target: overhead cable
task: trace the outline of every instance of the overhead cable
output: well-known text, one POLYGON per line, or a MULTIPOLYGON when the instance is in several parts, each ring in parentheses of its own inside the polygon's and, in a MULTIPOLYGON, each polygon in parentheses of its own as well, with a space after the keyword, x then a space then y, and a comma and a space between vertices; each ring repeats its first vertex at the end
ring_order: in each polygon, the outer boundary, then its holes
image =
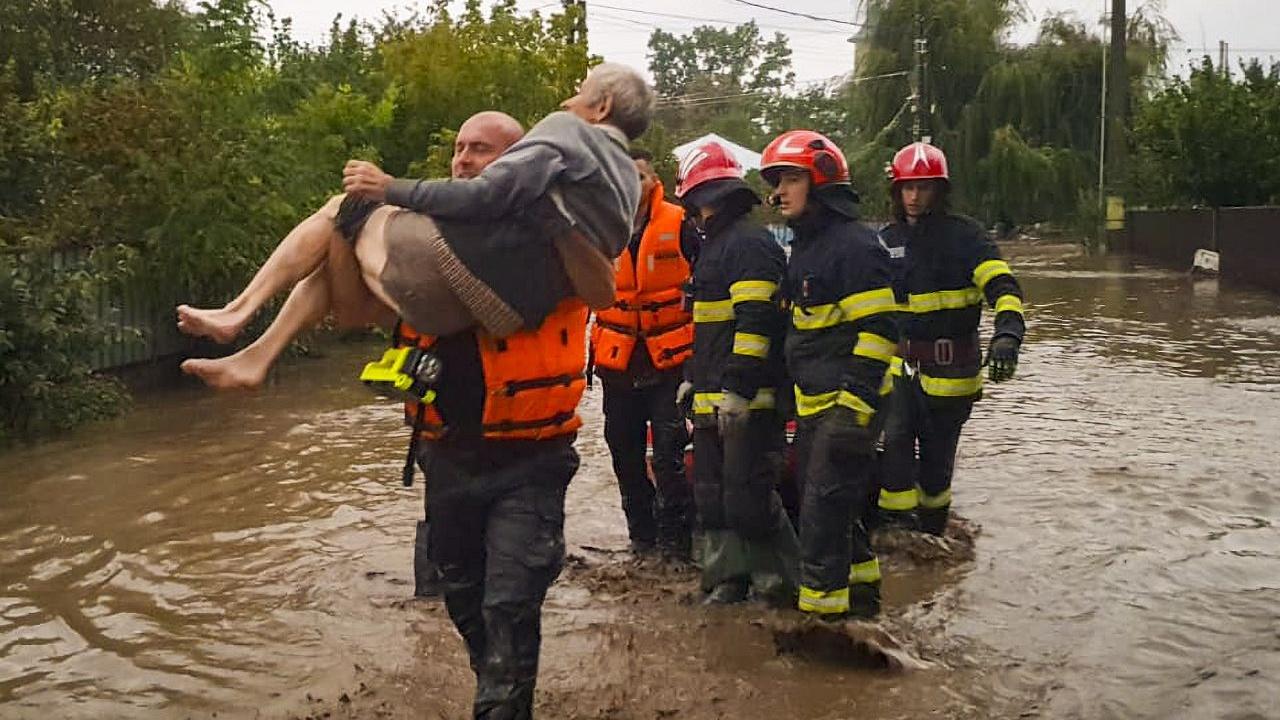
POLYGON ((801 17, 812 20, 856 27, 863 27, 866 23, 861 23, 833 18, 818 16, 796 11, 789 10, 747 0, 732 0, 740 4, 793 16, 801 17))

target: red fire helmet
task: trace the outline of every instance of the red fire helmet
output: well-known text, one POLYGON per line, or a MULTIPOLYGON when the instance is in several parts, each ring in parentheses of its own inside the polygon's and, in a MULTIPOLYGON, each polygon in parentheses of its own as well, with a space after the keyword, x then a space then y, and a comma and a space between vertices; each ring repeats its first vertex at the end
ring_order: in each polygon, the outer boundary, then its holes
POLYGON ((683 198, 692 190, 709 182, 727 179, 741 180, 745 176, 745 172, 733 154, 717 142, 712 141, 704 144, 690 152, 681 162, 678 170, 675 194, 676 198, 683 198))
POLYGON ((894 184, 914 180, 938 179, 949 182, 949 174, 946 156, 939 148, 924 142, 915 142, 903 148, 896 153, 891 166, 891 176, 894 184))
POLYGON ((808 170, 814 188, 832 184, 848 184, 850 180, 849 166, 843 153, 834 143, 820 133, 808 130, 793 130, 784 133, 776 138, 765 148, 762 159, 761 175, 772 185, 777 186, 780 172, 788 167, 808 170))

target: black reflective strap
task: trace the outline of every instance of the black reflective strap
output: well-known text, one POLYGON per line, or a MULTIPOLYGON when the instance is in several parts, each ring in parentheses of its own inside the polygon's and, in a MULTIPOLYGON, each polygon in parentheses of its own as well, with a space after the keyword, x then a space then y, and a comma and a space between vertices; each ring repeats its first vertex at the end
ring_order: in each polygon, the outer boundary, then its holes
POLYGON ((510 381, 506 383, 504 387, 505 393, 509 396, 513 396, 518 393, 526 390, 560 386, 567 386, 580 376, 577 375, 566 374, 559 376, 520 381, 510 381))
POLYGON ((680 328, 690 323, 684 321, 678 322, 667 325, 657 327, 647 331, 640 331, 606 322, 600 321, 597 317, 596 324, 605 329, 614 331, 624 335, 632 336, 643 339, 643 338, 656 337, 680 328))
POLYGON ((683 345, 665 349, 660 352, 660 356, 665 358, 672 357, 693 348, 693 343, 683 345))
POLYGON ((673 298, 674 299, 658 302, 647 302, 634 305, 624 301, 616 301, 615 307, 624 311, 644 311, 651 312, 675 305, 681 305, 685 302, 683 297, 673 298))
POLYGON ((543 427, 553 427, 564 423, 572 419, 575 415, 575 411, 571 410, 543 419, 524 421, 503 421, 498 423, 486 424, 482 427, 485 432, 501 432, 532 429, 543 427))
POLYGON ((413 425, 412 434, 402 475, 402 483, 404 487, 412 487, 415 471, 415 465, 420 433, 425 423, 426 404, 419 402, 413 425))

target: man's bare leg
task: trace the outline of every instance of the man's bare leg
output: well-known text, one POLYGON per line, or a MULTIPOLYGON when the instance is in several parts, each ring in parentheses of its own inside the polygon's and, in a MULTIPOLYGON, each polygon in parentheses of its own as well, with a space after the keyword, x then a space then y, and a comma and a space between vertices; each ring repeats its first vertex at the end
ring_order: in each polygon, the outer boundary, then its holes
MULTIPOLYGON (((362 275, 378 275, 381 270, 381 262, 376 271, 363 272, 351 247, 341 236, 335 233, 324 263, 295 287, 280 312, 261 337, 245 348, 228 357, 216 359, 190 359, 181 364, 183 372, 198 376, 209 386, 221 389, 252 388, 262 384, 269 369, 297 335, 320 321, 330 309, 341 327, 360 327, 372 324, 389 324, 398 312, 374 295, 364 284, 362 275)), ((357 247, 370 248, 364 254, 376 262, 380 254, 385 263, 384 222, 373 222, 382 210, 374 212, 357 242, 357 247)))
POLYGON ((254 388, 262 384, 270 367, 298 333, 320 322, 328 311, 330 303, 330 292, 323 268, 318 268, 296 285, 274 320, 264 333, 250 345, 227 357, 215 359, 188 359, 180 365, 184 373, 197 376, 209 386, 217 389, 254 388))
POLYGON ((224 307, 215 309, 201 309, 182 304, 177 307, 178 329, 188 335, 207 337, 221 343, 228 343, 235 339, 256 313, 268 300, 282 290, 305 278, 324 262, 334 237, 341 239, 333 223, 343 196, 333 198, 319 210, 297 225, 281 242, 243 291, 224 307))
POLYGON ((374 323, 384 324, 394 321, 395 316, 399 314, 397 306, 382 287, 381 276, 387 257, 387 244, 386 231, 388 219, 400 209, 383 205, 371 213, 353 247, 341 240, 341 247, 332 247, 326 264, 332 296, 333 312, 340 325, 351 327, 374 323))

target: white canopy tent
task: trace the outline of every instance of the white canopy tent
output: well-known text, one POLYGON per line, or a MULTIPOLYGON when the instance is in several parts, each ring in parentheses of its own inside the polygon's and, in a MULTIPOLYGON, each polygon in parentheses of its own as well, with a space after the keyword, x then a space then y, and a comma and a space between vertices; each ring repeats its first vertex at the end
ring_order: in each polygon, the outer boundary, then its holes
POLYGON ((674 148, 671 153, 681 162, 688 153, 708 142, 717 142, 729 151, 747 171, 759 169, 761 164, 761 154, 728 140, 714 133, 710 133, 699 138, 674 148))

